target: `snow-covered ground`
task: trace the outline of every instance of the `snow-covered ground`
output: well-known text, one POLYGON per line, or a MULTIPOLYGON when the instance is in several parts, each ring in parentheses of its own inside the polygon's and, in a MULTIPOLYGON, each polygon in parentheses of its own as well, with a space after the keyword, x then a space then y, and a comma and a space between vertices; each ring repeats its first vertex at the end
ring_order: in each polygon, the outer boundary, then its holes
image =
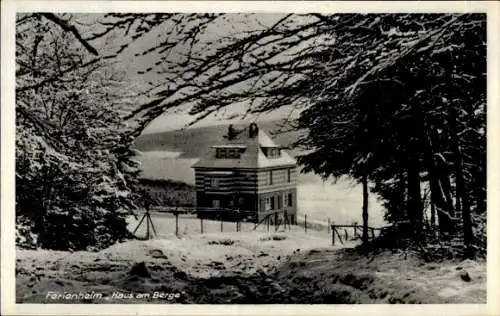
MULTIPOLYGON (((220 222, 204 220, 205 233, 196 232, 199 222, 196 218, 181 218, 180 226, 185 225, 186 233, 181 228, 179 236, 175 236, 175 219, 167 214, 152 214, 159 237, 149 240, 134 240, 116 244, 99 252, 71 252, 40 250, 18 250, 16 261, 16 297, 18 303, 243 303, 478 303, 486 301, 486 263, 482 261, 446 261, 438 263, 426 263, 412 254, 384 252, 369 258, 355 251, 356 240, 332 246, 328 233, 311 229, 306 232, 298 225, 289 230, 268 231, 264 225, 253 231, 253 223, 242 224, 242 231, 236 233, 234 224, 224 223, 226 231, 220 233, 220 222), (95 295, 90 299, 66 299, 65 295, 80 294, 95 295), (460 276, 465 272, 471 279, 466 281, 460 276)), ((133 230, 138 222, 130 218, 129 228, 133 230)))
POLYGON ((21 250, 17 251, 16 270, 16 297, 18 303, 203 303, 379 303, 486 303, 486 263, 481 261, 425 263, 410 253, 407 258, 401 253, 386 252, 367 257, 356 252, 354 248, 341 249, 332 247, 326 238, 317 237, 296 231, 268 232, 214 233, 183 236, 179 238, 127 241, 98 252, 67 252, 40 250, 35 251, 21 250), (77 293, 93 294, 92 299, 66 299, 64 295, 77 293), (459 276, 466 272, 471 279, 467 281, 459 276))
MULTIPOLYGON (((269 232, 250 231, 236 233, 232 232, 184 235, 179 237, 172 236, 144 241, 135 240, 117 244, 105 250, 95 253, 82 251, 72 253, 68 252, 39 250, 35 251, 25 250, 18 250, 16 267, 17 283, 17 302, 54 302, 51 297, 46 297, 49 291, 60 293, 94 292, 103 294, 103 298, 96 299, 92 302, 111 303, 115 302, 130 303, 144 302, 144 300, 116 298, 113 293, 117 291, 121 292, 150 293, 157 291, 183 293, 186 302, 199 302, 197 282, 228 277, 243 278, 267 274, 295 254, 315 248, 330 248, 327 238, 320 238, 297 231, 269 232), (152 275, 146 278, 138 278, 130 275, 130 270, 137 262, 144 262, 152 275)), ((57 303, 70 303, 73 301, 61 299, 57 303)))
POLYGON ((302 302, 321 303, 329 300, 338 303, 429 303, 433 304, 456 303, 469 303, 482 304, 486 303, 486 262, 469 260, 461 261, 424 262, 413 253, 393 252, 388 251, 373 255, 366 256, 359 253, 354 249, 335 250, 331 249, 306 251, 297 255, 281 269, 276 273, 276 279, 282 280, 281 287, 292 288, 302 284, 304 298, 292 298, 290 302, 302 302), (465 273, 470 278, 462 277, 465 273))

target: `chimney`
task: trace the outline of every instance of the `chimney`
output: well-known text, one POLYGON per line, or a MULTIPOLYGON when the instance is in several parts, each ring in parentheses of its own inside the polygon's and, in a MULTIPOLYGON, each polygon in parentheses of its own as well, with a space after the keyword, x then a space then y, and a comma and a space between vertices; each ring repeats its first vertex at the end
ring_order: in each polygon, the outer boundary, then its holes
POLYGON ((227 133, 227 139, 229 140, 233 140, 236 136, 237 134, 232 124, 230 125, 229 125, 227 133))
POLYGON ((259 129, 256 123, 251 123, 249 126, 249 137, 252 138, 256 137, 258 134, 259 129))

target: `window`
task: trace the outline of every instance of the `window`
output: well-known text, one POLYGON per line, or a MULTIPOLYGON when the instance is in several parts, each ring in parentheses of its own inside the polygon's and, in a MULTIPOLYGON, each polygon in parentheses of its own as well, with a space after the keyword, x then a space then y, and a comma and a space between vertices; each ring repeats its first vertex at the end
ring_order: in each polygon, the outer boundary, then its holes
POLYGON ((269 211, 274 209, 275 208, 274 197, 272 196, 270 197, 265 198, 265 211, 269 211))
POLYGON ((268 147, 263 147, 262 149, 264 153, 267 158, 276 158, 280 157, 281 153, 281 152, 280 148, 268 147))
POLYGON ((225 148, 217 148, 216 151, 216 158, 222 159, 227 157, 227 153, 225 148))
POLYGON ((267 211, 271 210, 271 203, 269 198, 265 198, 264 200, 265 204, 265 211, 267 211))
POLYGON ((240 158, 240 153, 239 149, 235 148, 232 148, 228 150, 228 153, 227 158, 238 159, 240 158))
POLYGON ((216 158, 221 159, 239 159, 244 149, 238 148, 217 148, 216 151, 216 158))
POLYGON ((213 177, 211 178, 210 179, 210 187, 215 188, 219 187, 219 179, 214 177, 213 177))
POLYGON ((289 169, 287 171, 287 182, 290 183, 291 181, 291 171, 293 170, 289 169))
POLYGON ((213 200, 212 201, 212 207, 215 208, 220 208, 220 200, 216 199, 215 199, 213 200))
POLYGON ((290 193, 286 194, 283 194, 283 201, 284 199, 283 204, 285 206, 293 206, 292 194, 290 193))

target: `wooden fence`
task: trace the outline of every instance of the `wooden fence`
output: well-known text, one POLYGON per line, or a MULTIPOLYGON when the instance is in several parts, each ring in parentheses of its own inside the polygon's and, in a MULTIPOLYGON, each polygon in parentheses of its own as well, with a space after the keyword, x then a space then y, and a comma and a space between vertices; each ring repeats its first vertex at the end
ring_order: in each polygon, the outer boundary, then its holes
MULTIPOLYGON (((325 231, 329 236, 331 232, 332 246, 338 243, 343 244, 348 241, 354 241, 362 238, 363 231, 363 227, 355 222, 349 225, 340 225, 333 223, 329 217, 327 222, 308 220, 307 214, 304 214, 303 221, 299 221, 297 217, 292 224, 291 217, 284 211, 275 211, 267 215, 254 225, 253 230, 256 230, 260 226, 266 225, 267 231, 273 230, 277 232, 281 226, 286 230, 291 230, 291 224, 305 227, 303 232, 307 233, 309 228, 315 231, 325 231), (274 218, 278 218, 277 222, 274 218)), ((160 210, 153 209, 159 213, 171 213, 175 218, 175 235, 179 236, 179 215, 190 216, 197 216, 200 223, 200 232, 203 234, 206 228, 204 222, 208 218, 203 215, 224 213, 227 215, 232 215, 236 214, 236 216, 222 216, 215 218, 208 217, 211 221, 220 221, 220 232, 224 232, 224 226, 236 225, 236 232, 242 232, 242 222, 246 221, 244 214, 245 212, 226 209, 208 209, 182 208, 164 208, 160 210)), ((146 239, 150 239, 153 235, 157 235, 155 227, 148 212, 145 212, 134 231, 134 235, 144 222, 146 230, 146 239)), ((384 228, 368 227, 368 237, 372 240, 376 238, 384 228)), ((234 231, 234 227, 229 230, 234 231)))
MULTIPOLYGON (((358 225, 356 222, 350 225, 337 225, 331 222, 330 227, 332 239, 332 245, 335 245, 337 241, 343 244, 344 242, 360 239, 362 238, 363 230, 363 226, 358 225)), ((376 238, 380 234, 381 228, 368 227, 368 238, 372 240, 376 238)))

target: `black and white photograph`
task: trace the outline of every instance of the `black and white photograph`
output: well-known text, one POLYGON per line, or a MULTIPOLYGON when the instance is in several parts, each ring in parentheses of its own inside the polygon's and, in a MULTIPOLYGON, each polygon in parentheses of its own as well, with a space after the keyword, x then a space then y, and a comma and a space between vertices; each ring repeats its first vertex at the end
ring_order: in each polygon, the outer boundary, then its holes
POLYGON ((201 7, 138 10, 60 11, 46 5, 43 10, 21 10, 14 12, 12 44, 15 51, 12 115, 12 177, 2 174, 2 201, 6 185, 12 192, 12 242, 15 246, 12 270, 15 305, 72 305, 198 305, 213 306, 389 304, 499 304, 488 299, 490 276, 487 225, 491 211, 489 179, 489 91, 489 11, 468 9, 462 1, 455 11, 330 12, 326 10, 224 10, 224 1, 215 11, 201 7))

